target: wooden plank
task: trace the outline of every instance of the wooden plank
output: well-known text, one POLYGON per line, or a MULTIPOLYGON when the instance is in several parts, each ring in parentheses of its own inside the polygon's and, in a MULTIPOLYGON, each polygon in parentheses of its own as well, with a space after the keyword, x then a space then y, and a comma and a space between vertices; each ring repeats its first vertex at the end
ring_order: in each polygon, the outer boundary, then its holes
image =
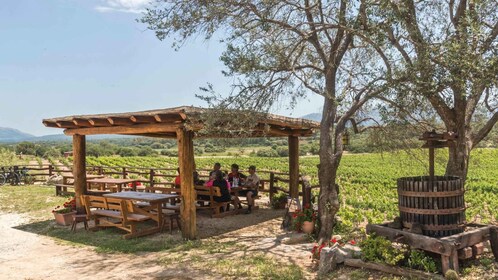
POLYGON ((76 126, 72 121, 59 121, 56 123, 57 127, 62 128, 78 128, 77 124, 76 126))
POLYGON ((386 226, 381 225, 367 224, 367 233, 375 232, 378 235, 385 237, 391 241, 398 240, 402 238, 400 242, 412 246, 412 247, 439 254, 447 256, 450 256, 454 248, 451 242, 418 234, 416 234, 396 229, 390 228, 386 226))
POLYGON ((445 279, 440 275, 434 274, 416 270, 394 266, 391 266, 378 263, 365 262, 360 259, 345 259, 344 264, 348 266, 362 268, 370 269, 392 274, 395 275, 404 276, 409 278, 424 279, 445 279))
POLYGON ((482 242, 488 239, 489 233, 490 235, 490 230, 493 226, 488 226, 476 229, 450 236, 441 238, 440 240, 453 243, 456 245, 456 249, 460 249, 474 245, 482 242))
POLYGON ((182 129, 177 130, 178 153, 180 170, 181 188, 181 193, 182 201, 180 211, 182 224, 181 228, 183 237, 187 239, 197 239, 196 216, 196 208, 195 204, 196 198, 196 192, 194 188, 193 176, 194 166, 193 132, 182 129))
POLYGON ((294 136, 288 136, 289 158, 289 190, 291 198, 297 198, 299 191, 298 187, 299 185, 299 138, 294 136))
POLYGON ((86 138, 84 135, 73 135, 73 173, 74 181, 73 183, 74 187, 77 206, 78 208, 82 207, 81 199, 86 191, 86 138))
POLYGON ((134 123, 130 118, 120 117, 109 117, 107 119, 111 125, 120 126, 122 126, 133 125, 134 123))
POLYGON ((102 127, 110 126, 111 124, 108 120, 107 118, 92 118, 88 120, 91 125, 94 126, 104 126, 102 127))
POLYGON ((77 126, 80 127, 90 127, 92 126, 88 120, 87 119, 77 118, 73 118, 72 122, 77 126))
POLYGON ((132 115, 131 117, 130 115, 130 120, 135 123, 156 123, 156 120, 154 116, 148 116, 132 115))
POLYGON ((68 129, 63 132, 67 135, 73 135, 77 134, 84 135, 110 134, 128 134, 132 135, 137 134, 160 133, 175 132, 176 130, 182 124, 170 124, 156 123, 154 124, 140 124, 128 126, 120 126, 98 127, 86 128, 68 129))

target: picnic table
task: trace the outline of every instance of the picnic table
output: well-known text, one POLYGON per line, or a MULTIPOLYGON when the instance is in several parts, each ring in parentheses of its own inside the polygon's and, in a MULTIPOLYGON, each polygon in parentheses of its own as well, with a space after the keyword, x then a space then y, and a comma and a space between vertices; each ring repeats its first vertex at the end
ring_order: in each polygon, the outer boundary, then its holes
POLYGON ((105 197, 136 201, 145 202, 149 203, 150 206, 141 208, 136 210, 138 214, 144 215, 157 222, 157 226, 146 230, 145 234, 151 234, 156 233, 161 231, 164 222, 163 219, 162 204, 172 199, 180 198, 180 195, 176 194, 170 194, 150 193, 144 192, 126 191, 122 192, 112 193, 102 195, 105 197))
MULTIPOLYGON (((69 180, 73 179, 74 181, 74 175, 72 174, 62 174, 62 184, 67 185, 69 184, 69 180)), ((86 178, 87 180, 90 179, 104 178, 105 177, 104 175, 86 174, 86 178)))
POLYGON ((103 191, 107 189, 111 189, 110 185, 115 185, 118 193, 123 191, 122 190, 129 184, 131 184, 131 188, 135 191, 138 180, 136 179, 125 179, 105 178, 99 178, 95 179, 87 180, 88 189, 91 189, 91 184, 95 184, 99 185, 99 190, 103 191))

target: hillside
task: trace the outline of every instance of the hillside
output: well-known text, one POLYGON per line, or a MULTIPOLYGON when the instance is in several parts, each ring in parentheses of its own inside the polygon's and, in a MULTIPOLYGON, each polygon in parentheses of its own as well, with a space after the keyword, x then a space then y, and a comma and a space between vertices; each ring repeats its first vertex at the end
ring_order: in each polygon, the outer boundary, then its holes
POLYGON ((0 142, 16 142, 34 138, 36 136, 17 130, 18 129, 0 127, 0 142))

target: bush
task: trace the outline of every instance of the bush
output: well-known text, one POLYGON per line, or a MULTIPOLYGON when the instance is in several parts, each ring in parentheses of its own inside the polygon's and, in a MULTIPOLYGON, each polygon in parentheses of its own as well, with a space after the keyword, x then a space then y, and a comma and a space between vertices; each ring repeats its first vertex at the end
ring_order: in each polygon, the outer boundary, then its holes
POLYGON ((137 154, 138 154, 136 149, 127 147, 122 147, 124 148, 120 148, 117 152, 121 157, 128 157, 137 156, 137 154))
POLYGON ((258 150, 256 154, 259 157, 278 157, 278 154, 276 150, 270 149, 260 149, 262 150, 258 150))
POLYGON ((288 157, 289 155, 289 151, 287 147, 278 147, 276 150, 278 154, 278 156, 283 157, 288 157))
POLYGON ((407 262, 408 267, 415 269, 423 270, 427 272, 436 273, 438 270, 436 263, 431 257, 426 255, 423 251, 417 250, 412 250, 408 259, 407 262))
POLYGON ((139 149, 137 155, 140 156, 157 156, 157 152, 153 149, 150 147, 143 147, 139 149))
POLYGON ((364 240, 360 243, 360 247, 362 252, 362 259, 365 261, 377 262, 382 263, 386 263, 390 265, 396 265, 405 259, 405 254, 407 253, 407 249, 405 247, 397 248, 393 247, 391 242, 385 238, 380 236, 370 235, 364 240))
POLYGON ((178 156, 178 152, 173 150, 163 150, 161 151, 161 155, 162 155, 170 157, 176 157, 178 156))

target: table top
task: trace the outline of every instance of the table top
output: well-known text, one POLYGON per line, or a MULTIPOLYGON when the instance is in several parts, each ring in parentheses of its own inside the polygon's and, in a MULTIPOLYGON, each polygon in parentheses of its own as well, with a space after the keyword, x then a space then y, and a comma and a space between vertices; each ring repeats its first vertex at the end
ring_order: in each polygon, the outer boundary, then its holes
POLYGON ((176 198, 181 197, 177 194, 168 194, 152 193, 142 192, 126 191, 122 191, 122 192, 106 194, 102 195, 105 197, 118 198, 123 199, 136 200, 150 202, 159 202, 168 200, 174 198, 176 198))
POLYGON ((98 179, 87 180, 88 183, 101 183, 106 184, 104 183, 115 184, 121 184, 132 183, 138 181, 137 179, 125 179, 107 178, 96 178, 98 179))

